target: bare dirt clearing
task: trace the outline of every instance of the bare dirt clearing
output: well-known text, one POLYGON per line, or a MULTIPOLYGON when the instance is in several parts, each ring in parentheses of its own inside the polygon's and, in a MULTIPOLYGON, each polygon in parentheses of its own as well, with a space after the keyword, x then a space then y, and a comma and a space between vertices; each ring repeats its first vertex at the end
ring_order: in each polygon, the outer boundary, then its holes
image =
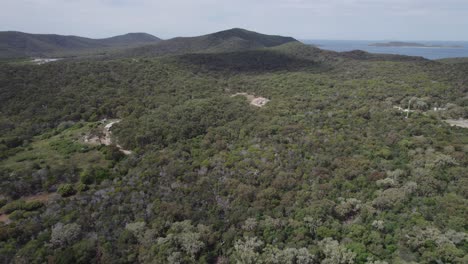
POLYGON ((405 109, 399 106, 393 106, 394 109, 398 109, 400 111, 406 113, 411 112, 415 112, 415 110, 405 109))
POLYGON ((2 222, 6 224, 10 223, 11 221, 9 218, 9 216, 5 214, 1 214, 0 217, 0 222, 2 222))
MULTIPOLYGON (((109 122, 101 129, 103 130, 96 134, 88 134, 84 139, 85 143, 92 144, 103 144, 107 146, 111 145, 113 143, 112 140, 111 136, 112 134, 111 129, 114 124, 121 122, 121 120, 104 120, 101 122, 109 122)), ((116 144, 120 151, 126 155, 128 155, 132 154, 132 152, 128 150, 123 149, 122 145, 116 144)))
POLYGON ((37 201, 45 203, 48 202, 49 199, 52 194, 53 193, 41 193, 39 194, 26 197, 22 198, 26 201, 37 201))
POLYGON ((240 96, 244 96, 248 100, 251 105, 258 107, 262 107, 267 104, 270 100, 266 98, 262 97, 257 97, 253 95, 245 93, 238 93, 231 95, 231 97, 240 96))
POLYGON ((443 120, 452 126, 456 126, 464 128, 468 128, 468 119, 459 119, 457 120, 451 119, 447 120, 443 120))
POLYGON ((58 61, 62 59, 60 58, 35 58, 37 59, 33 59, 32 62, 38 65, 40 65, 48 63, 58 61))

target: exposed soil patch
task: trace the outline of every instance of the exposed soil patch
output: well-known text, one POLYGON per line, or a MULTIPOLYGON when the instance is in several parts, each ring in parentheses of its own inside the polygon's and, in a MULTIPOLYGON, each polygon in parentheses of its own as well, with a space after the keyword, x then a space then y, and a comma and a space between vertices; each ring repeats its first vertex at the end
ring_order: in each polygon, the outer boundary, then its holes
POLYGON ((1 214, 0 217, 0 222, 2 222, 6 224, 10 223, 12 221, 8 218, 10 217, 6 214, 1 214))
MULTIPOLYGON (((111 136, 112 134, 111 129, 113 125, 120 122, 122 120, 109 120, 109 123, 106 124, 99 133, 89 134, 84 138, 85 143, 98 145, 103 144, 107 146, 113 144, 111 136)), ((128 155, 132 154, 132 152, 128 150, 123 149, 122 145, 116 144, 120 151, 126 155, 128 155)))
POLYGON ((468 128, 468 119, 459 119, 457 120, 451 119, 447 120, 443 120, 452 126, 456 126, 464 128, 468 128))
POLYGON ((393 106, 393 108, 405 113, 411 112, 415 112, 415 110, 405 109, 399 106, 393 106))
POLYGON ((60 58, 37 58, 33 60, 32 61, 32 62, 38 65, 40 65, 61 60, 60 58))
POLYGON ((23 198, 26 201, 37 201, 45 203, 48 202, 49 198, 52 194, 50 193, 41 193, 36 195, 30 196, 23 198))
POLYGON ((240 96, 244 96, 248 100, 251 105, 258 107, 262 107, 267 104, 270 100, 266 98, 262 97, 257 97, 253 95, 245 93, 238 93, 231 95, 231 97, 240 96))

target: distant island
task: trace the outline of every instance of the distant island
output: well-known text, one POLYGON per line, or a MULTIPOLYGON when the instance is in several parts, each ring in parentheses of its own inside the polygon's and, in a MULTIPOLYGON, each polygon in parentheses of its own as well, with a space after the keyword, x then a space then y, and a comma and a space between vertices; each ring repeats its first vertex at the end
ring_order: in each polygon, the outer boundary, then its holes
POLYGON ((412 47, 431 48, 463 48, 463 46, 457 45, 430 45, 418 43, 406 42, 402 42, 392 41, 394 42, 378 43, 369 44, 369 46, 380 47, 412 47))

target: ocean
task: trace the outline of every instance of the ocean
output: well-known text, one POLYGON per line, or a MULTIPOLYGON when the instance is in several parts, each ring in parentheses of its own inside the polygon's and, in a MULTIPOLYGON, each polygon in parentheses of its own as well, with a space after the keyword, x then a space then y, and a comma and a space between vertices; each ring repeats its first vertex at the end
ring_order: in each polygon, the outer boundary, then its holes
POLYGON ((379 47, 369 46, 369 44, 376 43, 385 43, 390 41, 360 41, 338 40, 301 40, 303 43, 315 45, 322 49, 343 52, 341 51, 362 50, 373 53, 377 53, 394 54, 414 56, 419 56, 434 60, 436 59, 460 57, 468 57, 468 42, 462 42, 452 41, 448 42, 438 41, 407 41, 410 42, 414 42, 429 45, 459 46, 463 46, 463 48, 452 48, 412 47, 379 47))

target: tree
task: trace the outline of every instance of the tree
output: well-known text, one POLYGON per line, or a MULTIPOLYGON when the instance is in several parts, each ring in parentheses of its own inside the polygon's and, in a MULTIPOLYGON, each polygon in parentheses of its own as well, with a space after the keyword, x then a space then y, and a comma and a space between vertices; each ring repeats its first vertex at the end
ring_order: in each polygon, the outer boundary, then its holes
POLYGON ((346 219, 350 217, 351 217, 357 213, 358 213, 361 208, 361 206, 362 202, 359 200, 354 198, 350 198, 345 200, 344 199, 341 201, 339 205, 335 206, 335 211, 341 219, 346 219))
POLYGON ((316 260, 314 255, 309 252, 306 248, 298 248, 300 249, 293 248, 277 249, 279 248, 269 245, 264 249, 264 250, 261 256, 261 262, 268 264, 310 264, 315 263, 316 260))
POLYGON ((321 249, 322 254, 323 253, 324 257, 320 263, 327 264, 353 264, 356 254, 347 249, 343 246, 337 241, 330 238, 325 238, 318 244, 321 249))
POLYGON ((239 240, 235 242, 233 255, 233 259, 236 263, 241 264, 254 264, 259 262, 260 258, 260 252, 262 247, 264 243, 256 237, 247 237, 242 240, 239 240))
POLYGON ((66 197, 74 195, 77 192, 72 184, 63 184, 61 185, 60 185, 57 191, 62 197, 66 197))
POLYGON ((75 223, 68 224, 64 224, 59 222, 52 228, 51 238, 50 242, 56 247, 66 247, 70 245, 74 242, 80 237, 81 233, 81 226, 75 223))
POLYGON ((207 235, 209 231, 207 227, 203 225, 193 226, 190 220, 179 222, 174 222, 169 229, 165 237, 160 237, 156 239, 156 245, 150 245, 154 251, 155 256, 159 261, 164 262, 173 261, 173 263, 177 263, 177 261, 182 260, 190 262, 194 262, 198 257, 200 253, 206 246, 207 235))

